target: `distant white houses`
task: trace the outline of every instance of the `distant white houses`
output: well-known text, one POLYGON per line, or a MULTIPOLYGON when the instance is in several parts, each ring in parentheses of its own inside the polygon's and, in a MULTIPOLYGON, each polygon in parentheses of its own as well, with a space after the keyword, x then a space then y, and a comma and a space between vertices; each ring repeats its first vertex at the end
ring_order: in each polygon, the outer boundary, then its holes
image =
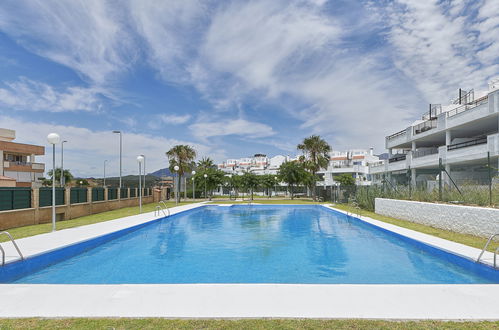
MULTIPOLYGON (((317 174, 323 179, 317 183, 321 186, 330 186, 336 184, 335 177, 342 174, 348 174, 352 176, 358 185, 367 185, 371 183, 369 172, 369 164, 379 162, 379 158, 373 154, 373 148, 369 149, 355 149, 344 151, 334 151, 330 153, 330 159, 327 168, 317 174)), ((241 175, 246 172, 251 172, 260 175, 269 174, 274 175, 278 174, 279 167, 286 161, 294 161, 298 160, 299 156, 291 156, 277 155, 270 158, 263 154, 256 154, 252 157, 236 159, 228 159, 218 165, 218 168, 228 174, 232 174, 241 175)))

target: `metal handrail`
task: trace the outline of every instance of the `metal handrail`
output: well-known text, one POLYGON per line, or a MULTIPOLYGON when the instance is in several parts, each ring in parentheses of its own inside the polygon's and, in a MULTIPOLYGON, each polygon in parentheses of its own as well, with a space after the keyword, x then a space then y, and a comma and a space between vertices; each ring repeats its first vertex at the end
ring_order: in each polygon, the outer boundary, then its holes
MULTIPOLYGON (((488 246, 493 239, 494 238, 497 236, 499 236, 499 232, 498 234, 494 234, 490 236, 488 240, 478 257, 476 261, 477 262, 479 262, 482 256, 486 250, 488 246)), ((496 251, 497 253, 497 250, 496 251)))
POLYGON ((169 217, 171 215, 170 211, 168 207, 164 201, 160 201, 159 200, 157 208, 159 206, 163 212, 165 216, 165 217, 169 217), (163 211, 166 210, 168 211, 168 215, 167 216, 165 212, 163 211))
POLYGON ((496 259, 497 255, 499 252, 499 247, 495 250, 494 255, 494 268, 497 268, 496 263, 496 259))
POLYGON ((162 206, 157 205, 159 206, 156 206, 155 214, 153 215, 158 216, 159 216, 159 213, 160 211, 163 212, 164 216, 167 217, 168 217, 165 212, 163 208, 160 207, 162 206))
MULTIPOLYGON (((24 257, 19 248, 17 244, 11 234, 6 231, 2 231, 4 232, 0 232, 0 235, 4 234, 7 235, 10 240, 13 244, 18 253, 21 258, 21 260, 24 260, 24 257)), ((4 249, 3 249, 0 244, 0 249, 2 252, 2 266, 6 265, 5 264, 5 253, 4 249)))

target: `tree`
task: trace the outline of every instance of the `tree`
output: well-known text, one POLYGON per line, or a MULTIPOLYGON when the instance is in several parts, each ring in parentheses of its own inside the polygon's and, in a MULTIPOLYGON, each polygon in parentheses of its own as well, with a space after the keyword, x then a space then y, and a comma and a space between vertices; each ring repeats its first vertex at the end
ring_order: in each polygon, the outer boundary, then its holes
MULTIPOLYGON (((70 172, 69 170, 65 169, 63 172, 64 177, 64 181, 65 183, 69 183, 73 180, 73 176, 70 172)), ((61 174, 61 168, 56 168, 55 171, 55 176, 56 182, 60 182, 61 174)), ((53 170, 49 170, 51 171, 48 171, 48 176, 49 176, 52 178, 53 173, 52 175, 53 170)))
POLYGON ((260 184, 263 187, 267 189, 267 194, 269 199, 271 196, 271 189, 275 187, 277 184, 276 176, 275 175, 267 174, 265 175, 263 175, 259 176, 260 184))
POLYGON ((218 186, 224 182, 224 172, 217 169, 211 168, 204 169, 199 167, 194 177, 196 185, 201 184, 203 188, 206 192, 205 197, 209 197, 210 201, 212 197, 212 191, 218 186), (205 174, 207 175, 205 179, 205 174))
POLYGON ((76 178, 78 179, 75 179, 75 183, 79 185, 78 186, 82 187, 83 186, 89 186, 89 183, 87 179, 80 178, 76 178))
POLYGON ((212 159, 208 157, 203 157, 199 162, 198 160, 197 167, 200 169, 205 169, 205 170, 210 168, 214 168, 216 167, 212 159))
MULTIPOLYGON (((188 172, 192 169, 192 164, 196 156, 196 151, 191 147, 187 145, 176 145, 166 152, 169 162, 169 169, 171 173, 175 172, 174 167, 178 165, 179 169, 177 172, 178 176, 177 184, 180 183, 183 175, 188 172)), ((174 197, 179 201, 180 193, 174 197)))
POLYGON ((295 161, 285 162, 280 165, 278 178, 283 182, 287 183, 290 189, 291 199, 294 199, 293 187, 303 182, 307 175, 307 173, 303 166, 303 164, 295 161))
POLYGON ((242 185, 244 188, 250 191, 250 196, 251 202, 253 199, 253 192, 256 187, 258 187, 259 183, 259 179, 258 179, 257 175, 251 172, 246 172, 241 176, 242 185))
POLYGON ((355 184, 355 180, 351 175, 344 173, 340 175, 339 175, 334 178, 335 181, 339 182, 341 186, 354 186, 355 184))
POLYGON ((300 159, 303 163, 305 168, 308 172, 312 174, 309 187, 311 188, 314 201, 316 200, 316 183, 317 179, 316 174, 319 170, 326 168, 329 162, 329 153, 331 149, 330 145, 323 139, 317 135, 313 135, 309 137, 304 139, 302 143, 297 146, 297 149, 302 151, 304 154, 300 159))

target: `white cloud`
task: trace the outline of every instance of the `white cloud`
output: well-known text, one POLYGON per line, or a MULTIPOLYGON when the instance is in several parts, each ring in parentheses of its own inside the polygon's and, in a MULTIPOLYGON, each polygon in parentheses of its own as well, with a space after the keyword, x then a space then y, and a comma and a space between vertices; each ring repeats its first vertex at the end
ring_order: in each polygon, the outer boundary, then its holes
POLYGON ((47 84, 22 77, 17 82, 3 82, 8 88, 0 88, 0 104, 10 109, 36 111, 62 112, 67 111, 96 111, 101 105, 99 97, 99 92, 94 88, 87 88, 72 86, 63 89, 57 89, 47 84))
POLYGON ((84 77, 98 84, 104 83, 120 72, 127 70, 137 57, 138 48, 134 46, 134 39, 128 32, 126 21, 127 17, 121 2, 93 0, 76 1, 38 0, 14 0, 4 1, 0 7, 0 29, 10 35, 20 44, 34 53, 74 69, 84 77))
POLYGON ((158 117, 163 123, 168 124, 176 125, 183 124, 189 121, 191 117, 192 116, 188 114, 184 115, 167 114, 163 114, 158 116, 158 117))
POLYGON ((392 55, 396 66, 408 77, 413 80, 416 85, 431 103, 443 103, 452 97, 456 97, 456 90, 460 87, 467 88, 484 87, 488 79, 497 74, 499 70, 497 50, 499 46, 497 22, 498 16, 497 3, 494 5, 487 1, 480 9, 479 16, 482 21, 476 26, 470 23, 472 9, 465 10, 461 2, 450 3, 433 0, 429 1, 409 0, 397 0, 389 7, 385 18, 389 23, 388 37, 394 48, 392 55))
POLYGON ((243 119, 236 119, 232 120, 220 120, 209 122, 198 122, 189 126, 189 128, 193 135, 203 140, 207 138, 219 136, 237 135, 248 138, 258 138, 271 136, 275 134, 275 131, 268 125, 243 119))
MULTIPOLYGON (((119 174, 119 137, 110 131, 100 131, 74 126, 56 125, 40 122, 31 122, 11 117, 0 117, 0 127, 14 129, 16 130, 16 142, 23 143, 29 143, 46 146, 46 156, 38 158, 40 162, 48 162, 51 158, 51 149, 47 142, 46 137, 50 132, 58 132, 63 139, 67 140, 64 150, 65 166, 78 176, 102 176, 103 160, 109 160, 107 171, 109 176, 115 176, 119 174)), ((165 152, 175 144, 187 144, 194 147, 200 157, 208 155, 216 160, 226 159, 225 151, 219 148, 213 149, 206 145, 145 134, 131 133, 124 132, 123 137, 123 175, 138 173, 136 155, 145 154, 147 161, 147 173, 168 166, 165 152)), ((60 162, 58 153, 56 163, 60 162)), ((47 165, 47 170, 51 166, 47 165)))

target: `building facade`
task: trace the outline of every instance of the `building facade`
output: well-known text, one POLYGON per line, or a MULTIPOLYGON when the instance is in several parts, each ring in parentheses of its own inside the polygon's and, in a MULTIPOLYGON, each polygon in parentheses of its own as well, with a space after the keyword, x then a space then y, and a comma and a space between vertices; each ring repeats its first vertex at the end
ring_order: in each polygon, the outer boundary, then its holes
POLYGON ((357 185, 371 185, 371 177, 369 171, 369 165, 375 163, 379 162, 379 157, 373 154, 373 148, 368 149, 355 149, 344 151, 332 151, 330 154, 330 160, 327 169, 323 170, 318 173, 323 179, 319 184, 326 186, 337 185, 336 177, 345 174, 350 175, 354 178, 357 185))
POLYGON ((489 82, 489 90, 481 91, 464 91, 460 89, 458 97, 448 105, 430 104, 427 112, 417 121, 406 128, 385 138, 385 144, 389 154, 388 160, 372 164, 370 168, 370 173, 376 182, 388 180, 395 184, 405 182, 415 185, 429 186, 441 178, 445 184, 462 183, 483 184, 491 179, 489 169, 494 169, 491 174, 496 175, 499 164, 499 78, 489 82))
POLYGON ((41 146, 12 142, 16 137, 15 131, 7 129, 0 128, 0 156, 1 160, 0 165, 0 185, 5 186, 28 187, 36 187, 40 185, 39 178, 43 177, 45 166, 43 163, 37 163, 35 158, 45 154, 45 148, 41 146))

